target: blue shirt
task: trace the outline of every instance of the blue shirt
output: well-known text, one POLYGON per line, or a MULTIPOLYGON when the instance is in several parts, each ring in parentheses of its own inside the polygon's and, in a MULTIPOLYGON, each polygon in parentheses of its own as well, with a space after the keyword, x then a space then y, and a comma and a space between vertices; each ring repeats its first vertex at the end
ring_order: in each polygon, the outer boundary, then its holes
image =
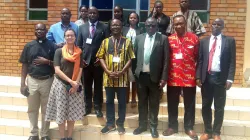
POLYGON ((64 40, 64 33, 68 28, 72 28, 76 33, 76 39, 77 37, 78 31, 78 27, 75 23, 71 22, 70 23, 68 27, 66 27, 61 23, 63 22, 59 22, 57 23, 52 25, 49 30, 46 36, 48 40, 49 40, 57 44, 66 42, 64 40))

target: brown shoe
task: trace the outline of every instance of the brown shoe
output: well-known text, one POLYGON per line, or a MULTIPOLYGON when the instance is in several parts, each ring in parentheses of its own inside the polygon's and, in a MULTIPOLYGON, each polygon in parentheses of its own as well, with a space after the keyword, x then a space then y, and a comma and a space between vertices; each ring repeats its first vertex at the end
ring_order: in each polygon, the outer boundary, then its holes
POLYGON ((194 130, 187 130, 189 131, 185 131, 185 132, 190 138, 194 140, 198 140, 198 137, 194 130))
POLYGON ((212 138, 212 135, 211 134, 203 133, 200 138, 200 140, 208 140, 212 138))
POLYGON ((169 136, 175 134, 173 133, 177 133, 178 132, 171 128, 166 129, 168 130, 163 131, 162 135, 165 136, 169 136))
POLYGON ((215 135, 213 136, 214 140, 221 140, 220 135, 215 135))

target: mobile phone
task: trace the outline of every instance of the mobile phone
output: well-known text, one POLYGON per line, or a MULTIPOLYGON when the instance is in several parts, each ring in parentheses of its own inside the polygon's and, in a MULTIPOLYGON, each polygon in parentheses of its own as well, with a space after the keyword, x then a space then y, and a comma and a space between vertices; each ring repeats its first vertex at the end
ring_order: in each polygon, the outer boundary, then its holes
POLYGON ((67 92, 69 92, 69 91, 72 87, 70 84, 65 86, 67 87, 66 88, 67 92))

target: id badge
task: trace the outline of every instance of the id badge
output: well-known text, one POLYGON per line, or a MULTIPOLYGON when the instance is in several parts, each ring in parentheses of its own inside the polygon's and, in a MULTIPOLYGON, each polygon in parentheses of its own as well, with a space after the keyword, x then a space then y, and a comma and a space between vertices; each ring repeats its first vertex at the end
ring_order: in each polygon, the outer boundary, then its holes
POLYGON ((178 59, 183 59, 183 57, 182 53, 179 53, 175 55, 175 58, 178 59))
POLYGON ((88 44, 92 44, 92 39, 91 38, 87 38, 86 43, 88 44))
POLYGON ((120 57, 113 57, 113 62, 118 63, 120 62, 120 57))

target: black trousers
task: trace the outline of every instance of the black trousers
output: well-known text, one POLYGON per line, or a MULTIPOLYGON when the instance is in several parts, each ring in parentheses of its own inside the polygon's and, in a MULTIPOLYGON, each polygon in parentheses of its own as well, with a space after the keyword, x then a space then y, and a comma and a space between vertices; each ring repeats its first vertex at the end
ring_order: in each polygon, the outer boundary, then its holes
POLYGON ((138 100, 139 119, 139 126, 143 127, 147 127, 148 121, 148 117, 149 115, 150 126, 156 128, 158 124, 159 103, 159 100, 161 91, 159 88, 159 83, 155 83, 151 81, 150 75, 147 73, 141 73, 139 77, 139 79, 137 79, 138 84, 138 96, 139 102, 138 100))
POLYGON ((184 106, 185 110, 184 119, 184 128, 186 131, 191 130, 193 130, 193 128, 195 120, 195 112, 196 94, 196 87, 185 87, 171 86, 167 86, 167 93, 168 111, 168 117, 169 122, 168 127, 174 129, 177 133, 178 129, 178 111, 179 99, 181 92, 183 92, 184 106))
POLYGON ((224 110, 226 99, 226 95, 225 82, 222 82, 220 79, 220 73, 213 73, 211 74, 207 74, 207 77, 205 81, 202 86, 201 90, 202 98, 202 115, 204 123, 205 131, 205 133, 217 135, 220 135, 220 132, 222 125, 224 117, 224 110), (214 109, 215 107, 214 121, 213 128, 212 125, 212 111, 211 106, 214 99, 214 109))
POLYGON ((85 68, 84 67, 83 74, 83 80, 85 96, 86 109, 92 110, 92 97, 93 99, 94 105, 94 109, 99 110, 103 109, 102 108, 103 100, 103 70, 101 66, 95 66, 92 64, 90 64, 90 65, 85 68), (92 85, 94 81, 94 96, 92 93, 92 85))

